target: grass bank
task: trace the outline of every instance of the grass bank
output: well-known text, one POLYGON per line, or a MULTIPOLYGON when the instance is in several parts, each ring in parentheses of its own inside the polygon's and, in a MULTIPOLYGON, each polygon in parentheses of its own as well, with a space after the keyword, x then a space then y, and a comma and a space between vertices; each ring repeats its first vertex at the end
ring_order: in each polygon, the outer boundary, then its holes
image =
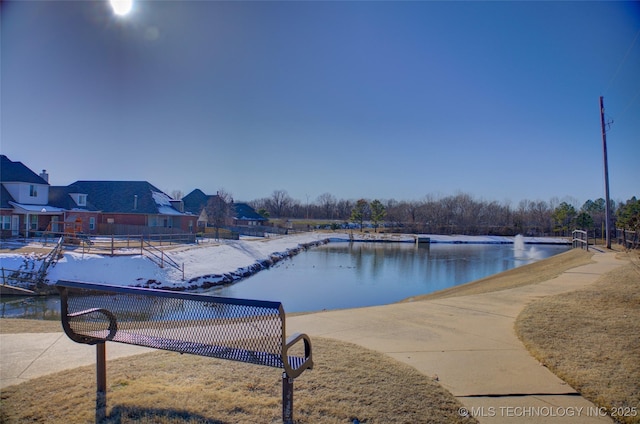
POLYGON ((580 249, 573 249, 537 262, 516 268, 462 285, 456 286, 433 293, 420 296, 415 296, 405 300, 406 301, 428 300, 493 292, 542 282, 550 280, 570 269, 590 263, 593 254, 580 249))
POLYGON ((596 405, 606 408, 616 421, 627 423, 640 423, 640 260, 637 252, 618 253, 629 263, 606 274, 594 284, 584 289, 560 295, 543 298, 528 305, 518 317, 515 325, 517 334, 534 357, 596 405))

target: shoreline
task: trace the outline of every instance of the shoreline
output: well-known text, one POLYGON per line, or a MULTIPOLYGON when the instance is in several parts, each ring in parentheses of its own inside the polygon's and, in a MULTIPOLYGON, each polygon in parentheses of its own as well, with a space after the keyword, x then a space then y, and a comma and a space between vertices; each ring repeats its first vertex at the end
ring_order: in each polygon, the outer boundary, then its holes
MULTIPOLYGON (((145 257, 140 255, 122 255, 106 256, 102 254, 80 253, 73 250, 65 252, 63 258, 48 272, 47 281, 50 286, 59 279, 100 282, 99 283, 168 290, 197 292, 215 287, 231 285, 311 248, 330 243, 399 243, 426 246, 433 244, 515 244, 517 237, 495 236, 475 236, 419 235, 375 233, 331 232, 312 232, 273 238, 256 238, 220 242, 214 245, 187 245, 165 250, 166 255, 183 266, 183 271, 169 268, 159 268, 145 257), (428 238, 431 243, 418 243, 428 238), (131 268, 130 272, 125 272, 125 268, 131 268), (188 273, 185 277, 185 268, 188 273)), ((35 252, 43 247, 35 244, 22 247, 22 253, 1 253, 0 257, 10 265, 5 268, 11 268, 11 258, 16 265, 22 261, 32 261, 32 267, 37 268, 41 260, 35 252)), ((562 238, 537 238, 520 236, 523 244, 569 245, 569 240, 562 238)))
POLYGON ((329 239, 324 239, 317 241, 299 244, 297 247, 289 249, 283 252, 274 252, 268 258, 258 261, 247 267, 242 267, 228 273, 207 275, 191 278, 186 284, 193 283, 196 285, 187 285, 180 287, 170 286, 166 287, 156 284, 152 279, 140 285, 135 285, 132 287, 150 288, 175 291, 193 291, 204 290, 216 287, 226 286, 234 284, 259 272, 270 268, 281 261, 291 258, 302 252, 314 247, 329 243, 329 239))

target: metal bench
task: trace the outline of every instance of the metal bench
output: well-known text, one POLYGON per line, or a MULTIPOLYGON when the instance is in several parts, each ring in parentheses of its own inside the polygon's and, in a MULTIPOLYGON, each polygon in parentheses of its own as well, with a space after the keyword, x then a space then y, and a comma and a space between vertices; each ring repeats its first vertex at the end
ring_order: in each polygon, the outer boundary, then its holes
POLYGON ((293 423, 293 380, 306 370, 313 367, 311 343, 307 335, 297 333, 286 339, 284 309, 280 302, 228 298, 161 290, 114 286, 102 284, 60 280, 55 284, 61 295, 61 319, 65 334, 75 342, 97 346, 97 380, 96 421, 104 419, 106 411, 106 363, 105 342, 109 341, 268 366, 282 369, 283 397, 282 417, 284 423, 293 423), (295 350, 298 355, 290 355, 289 350, 295 350))

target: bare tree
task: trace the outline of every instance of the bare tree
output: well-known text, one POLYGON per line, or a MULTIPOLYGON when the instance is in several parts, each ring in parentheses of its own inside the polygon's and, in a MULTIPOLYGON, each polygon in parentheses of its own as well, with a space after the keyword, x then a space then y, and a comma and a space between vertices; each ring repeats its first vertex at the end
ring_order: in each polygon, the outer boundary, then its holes
POLYGON ((333 219, 335 215, 335 210, 337 202, 335 197, 329 193, 325 193, 317 197, 317 201, 319 205, 323 212, 324 218, 329 219, 333 219))
POLYGON ((215 235, 216 239, 219 239, 219 229, 231 223, 230 221, 233 219, 234 213, 233 199, 230 193, 227 192, 223 189, 219 189, 216 195, 210 197, 205 208, 207 216, 208 222, 213 224, 215 231, 215 235))
MULTIPOLYGON (((448 234, 453 232, 461 234, 489 234, 512 235, 518 233, 530 235, 547 235, 553 233, 553 224, 552 213, 561 203, 558 198, 553 198, 548 202, 523 200, 514 209, 509 202, 499 203, 494 201, 478 200, 465 193, 457 193, 456 195, 444 197, 427 194, 423 200, 415 201, 404 201, 388 200, 383 203, 387 212, 386 220, 411 232, 427 232, 439 234, 448 234)), ((322 194, 312 203, 303 204, 293 199, 283 190, 275 190, 271 197, 254 200, 250 204, 257 210, 263 209, 269 211, 272 217, 281 217, 302 218, 306 216, 316 219, 337 219, 349 221, 356 202, 352 200, 338 199, 329 193, 322 194)), ((599 198, 598 202, 587 202, 583 208, 594 217, 594 222, 598 224, 596 203, 601 203, 599 198)), ((574 206, 575 199, 568 197, 565 203, 574 206)))
POLYGON ((337 216, 338 218, 346 221, 349 220, 350 215, 353 207, 353 202, 350 200, 346 200, 342 199, 344 200, 339 200, 337 204, 336 205, 336 210, 337 216))
POLYGON ((293 199, 289 195, 286 190, 275 190, 272 194, 270 198, 267 199, 267 208, 273 216, 280 218, 284 216, 285 211, 293 204, 293 199))

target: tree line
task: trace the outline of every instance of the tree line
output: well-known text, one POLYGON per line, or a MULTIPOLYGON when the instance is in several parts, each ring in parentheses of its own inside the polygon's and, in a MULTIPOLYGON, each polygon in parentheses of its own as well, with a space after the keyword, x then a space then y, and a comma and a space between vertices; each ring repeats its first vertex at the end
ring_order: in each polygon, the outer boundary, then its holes
MULTIPOLYGON (((546 201, 521 200, 515 207, 493 201, 479 200, 466 193, 437 198, 430 195, 421 200, 407 201, 368 199, 350 200, 337 198, 329 193, 322 194, 313 201, 302 202, 291 197, 286 190, 275 190, 271 196, 247 202, 259 213, 268 218, 315 220, 334 223, 333 225, 352 223, 361 227, 369 224, 372 228, 385 227, 386 232, 393 231, 440 234, 488 235, 568 236, 575 229, 587 230, 594 237, 603 237, 605 225, 605 199, 587 200, 579 209, 572 200, 562 201, 556 198, 546 201)), ((613 227, 636 231, 640 230, 640 202, 635 196, 625 202, 611 202, 613 227)))

